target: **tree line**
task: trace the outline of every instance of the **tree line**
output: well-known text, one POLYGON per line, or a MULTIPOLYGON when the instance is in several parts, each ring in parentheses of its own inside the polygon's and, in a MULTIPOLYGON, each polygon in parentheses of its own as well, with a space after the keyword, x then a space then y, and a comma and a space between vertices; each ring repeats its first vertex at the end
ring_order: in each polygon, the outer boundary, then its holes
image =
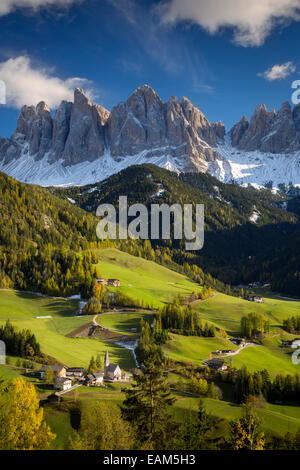
POLYGON ((40 345, 37 340, 34 334, 28 329, 20 330, 13 326, 8 319, 4 326, 0 327, 0 340, 4 341, 6 348, 6 354, 14 356, 23 357, 21 358, 40 356, 41 354, 41 350, 40 345))
POLYGON ((300 374, 292 375, 277 374, 272 380, 269 373, 266 369, 254 372, 250 372, 244 365, 241 369, 231 369, 227 372, 223 372, 219 374, 220 379, 225 382, 230 383, 234 386, 234 394, 236 402, 241 403, 246 402, 249 396, 262 396, 269 402, 273 403, 279 401, 289 403, 299 403, 300 399, 300 374))
POLYGON ((173 303, 166 305, 160 309, 156 316, 156 330, 158 333, 164 330, 168 330, 171 332, 188 336, 195 336, 212 337, 216 336, 216 330, 214 325, 210 325, 202 320, 197 312, 193 311, 190 305, 184 308, 174 301, 173 303))
POLYGON ((240 323, 241 331, 241 335, 249 339, 259 338, 270 331, 270 322, 264 318, 261 314, 257 313, 250 313, 247 315, 242 317, 240 323))
POLYGON ((290 333, 295 334, 296 334, 300 333, 300 316, 293 316, 283 321, 283 329, 290 333))

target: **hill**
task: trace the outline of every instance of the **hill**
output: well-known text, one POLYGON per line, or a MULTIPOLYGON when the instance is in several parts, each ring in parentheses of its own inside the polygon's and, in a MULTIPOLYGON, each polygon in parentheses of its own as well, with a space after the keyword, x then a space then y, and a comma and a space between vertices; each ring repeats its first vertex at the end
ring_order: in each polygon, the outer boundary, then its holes
POLYGON ((283 193, 273 194, 271 190, 257 190, 253 188, 242 188, 235 184, 224 184, 207 174, 191 174, 179 175, 152 165, 141 165, 128 168, 100 183, 79 188, 74 187, 65 189, 50 189, 51 192, 64 199, 68 198, 73 200, 75 204, 88 211, 94 212, 99 204, 112 202, 118 210, 119 195, 128 195, 128 204, 143 203, 148 207, 153 203, 205 204, 205 243, 202 251, 186 253, 182 241, 173 241, 171 246, 167 241, 152 241, 153 245, 165 249, 175 262, 182 265, 186 262, 195 264, 225 283, 238 284, 256 281, 272 282, 277 289, 290 295, 300 295, 297 265, 300 261, 297 246, 300 230, 298 213, 290 212, 280 207, 287 198, 283 193), (294 256, 285 256, 292 251, 294 256), (287 282, 287 271, 290 277, 287 282))
POLYGON ((99 353, 103 358, 107 349, 112 361, 119 363, 121 367, 127 370, 135 366, 131 353, 126 349, 119 346, 115 343, 107 341, 101 341, 83 337, 73 338, 66 335, 83 325, 92 321, 92 316, 78 316, 79 305, 77 300, 47 297, 42 297, 38 295, 13 291, 0 291, 0 325, 4 324, 8 319, 16 326, 21 329, 30 329, 35 334, 43 352, 54 358, 58 361, 70 367, 76 367, 81 366, 87 368, 92 355, 96 357, 99 353))
POLYGON ((190 296, 194 291, 201 290, 200 286, 183 275, 173 271, 152 261, 143 259, 118 250, 114 248, 99 250, 94 251, 98 257, 97 269, 99 276, 106 278, 118 278, 121 282, 121 286, 118 290, 127 294, 131 297, 142 300, 156 308, 173 300, 175 296, 180 295, 190 296))
POLYGON ((38 186, 23 184, 16 181, 0 172, 0 205, 1 209, 0 232, 0 287, 12 287, 23 290, 32 290, 53 295, 68 295, 89 290, 93 273, 90 270, 90 262, 79 256, 78 252, 89 247, 91 242, 96 240, 95 228, 96 220, 94 216, 73 205, 67 200, 63 200, 51 194, 46 190, 38 186))

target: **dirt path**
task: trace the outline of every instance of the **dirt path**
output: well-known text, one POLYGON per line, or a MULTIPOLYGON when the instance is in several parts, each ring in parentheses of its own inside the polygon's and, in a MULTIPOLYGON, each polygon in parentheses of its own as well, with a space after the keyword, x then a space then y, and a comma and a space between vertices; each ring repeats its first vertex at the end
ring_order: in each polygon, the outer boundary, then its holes
MULTIPOLYGON (((255 347, 260 346, 260 345, 253 343, 246 343, 244 347, 241 346, 236 350, 230 353, 225 354, 221 355, 217 355, 214 357, 220 358, 224 358, 233 356, 237 355, 243 350, 250 347, 255 347)), ((207 358, 205 359, 203 359, 203 361, 207 361, 211 359, 207 358)))
POLYGON ((244 347, 240 346, 237 350, 231 353, 226 354, 218 357, 226 357, 238 355, 242 350, 247 349, 245 348, 260 346, 254 343, 246 343, 244 347))

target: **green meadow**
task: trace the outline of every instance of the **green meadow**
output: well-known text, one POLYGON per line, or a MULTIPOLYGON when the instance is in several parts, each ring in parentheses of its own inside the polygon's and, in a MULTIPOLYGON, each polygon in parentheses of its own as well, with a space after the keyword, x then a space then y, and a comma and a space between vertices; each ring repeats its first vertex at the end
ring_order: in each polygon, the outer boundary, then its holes
POLYGON ((87 338, 71 338, 64 336, 80 326, 92 321, 92 316, 85 316, 77 317, 78 307, 78 301, 67 299, 59 299, 43 297, 37 295, 24 293, 13 291, 0 291, 0 324, 4 324, 9 318, 15 326, 21 329, 29 329, 33 331, 41 345, 43 352, 55 358, 68 366, 80 366, 87 367, 92 355, 100 354, 104 357, 106 350, 108 350, 112 361, 119 363, 121 367, 128 370, 135 366, 131 353, 127 350, 113 343, 87 338), (53 318, 35 318, 38 316, 42 317, 50 316, 53 318))
POLYGON ((154 315, 151 313, 135 312, 133 313, 104 313, 98 316, 97 320, 99 324, 105 327, 118 332, 125 334, 132 334, 132 329, 136 329, 139 330, 141 319, 148 322, 152 320, 154 315))
POLYGON ((202 318, 209 320, 214 323, 217 327, 223 328, 234 334, 239 331, 241 317, 250 313, 259 313, 265 316, 265 318, 270 320, 272 326, 276 327, 281 325, 283 320, 294 315, 300 315, 300 301, 285 300, 275 295, 272 297, 263 297, 263 304, 255 303, 236 297, 232 297, 218 292, 216 296, 205 301, 196 301, 191 306, 200 314, 202 318))
POLYGON ((192 362, 201 365, 203 360, 208 358, 209 354, 219 349, 229 349, 236 350, 237 348, 232 342, 219 336, 212 338, 208 338, 192 336, 186 336, 171 334, 171 340, 164 346, 164 350, 167 355, 173 359, 180 362, 192 362))
POLYGON ((172 301, 176 295, 180 294, 184 295, 188 295, 197 289, 202 290, 199 286, 185 276, 170 270, 151 261, 146 260, 115 249, 106 249, 102 250, 96 250, 100 260, 97 265, 98 275, 105 278, 118 278, 121 282, 120 290, 132 297, 142 300, 156 308, 172 301))
MULTIPOLYGON (((264 408, 258 408, 257 412, 261 420, 264 429, 269 430, 278 435, 283 435, 288 432, 297 432, 300 427, 300 408, 295 406, 275 405, 266 404, 264 408)), ((78 396, 83 410, 89 408, 91 404, 98 400, 120 405, 124 399, 124 394, 121 390, 121 385, 114 384, 106 389, 83 387, 78 388, 78 396)), ((70 423, 70 416, 66 413, 57 410, 52 406, 50 407, 45 407, 45 417, 53 432, 57 434, 57 438, 52 442, 51 447, 52 449, 62 448, 67 441, 68 436, 72 429, 70 423)), ((242 414, 242 407, 243 406, 225 401, 203 398, 204 405, 208 412, 221 419, 234 420, 240 418, 242 414)), ((170 410, 173 416, 178 420, 182 420, 187 413, 196 413, 199 405, 199 397, 191 397, 179 392, 174 392, 173 394, 176 400, 173 406, 170 410)), ((67 401, 73 399, 73 393, 71 392, 64 397, 67 401)), ((223 432, 228 432, 227 427, 223 432)), ((221 426, 221 433, 223 428, 221 426)))
POLYGON ((241 353, 232 357, 232 365, 237 368, 241 368, 243 366, 247 366, 248 369, 253 372, 257 370, 267 369, 272 377, 278 374, 288 375, 287 374, 295 375, 293 374, 300 374, 300 365, 293 364, 291 357, 291 353, 279 347, 276 348, 272 347, 258 346, 256 347, 246 348, 240 352, 241 353))

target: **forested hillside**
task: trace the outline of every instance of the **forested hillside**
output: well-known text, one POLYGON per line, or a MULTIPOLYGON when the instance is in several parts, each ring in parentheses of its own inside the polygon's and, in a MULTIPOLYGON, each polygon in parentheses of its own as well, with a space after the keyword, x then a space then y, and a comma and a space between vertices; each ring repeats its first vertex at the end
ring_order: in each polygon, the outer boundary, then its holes
POLYGON ((22 184, 0 172, 0 206, 1 210, 0 229, 0 287, 13 287, 23 290, 30 290, 39 291, 53 295, 70 295, 79 291, 84 292, 90 288, 93 273, 90 267, 90 259, 78 255, 80 251, 89 247, 91 242, 96 240, 95 228, 97 219, 78 207, 51 194, 47 190, 37 186, 22 184))
POLYGON ((298 211, 282 209, 283 203, 288 199, 283 193, 273 194, 271 190, 265 189, 244 188, 234 184, 224 184, 207 174, 176 174, 152 165, 141 165, 128 168, 100 183, 83 187, 76 187, 65 189, 51 189, 51 191, 63 198, 72 198, 77 205, 93 213, 100 203, 113 203, 117 208, 119 195, 127 195, 129 205, 138 202, 150 206, 151 203, 188 203, 205 205, 205 247, 199 252, 186 252, 182 241, 173 241, 171 246, 169 242, 160 241, 156 244, 166 249, 173 260, 180 264, 186 262, 200 266, 225 283, 238 284, 253 281, 270 281, 277 290, 293 295, 300 295, 299 269, 300 261, 297 246, 300 229, 298 211))

